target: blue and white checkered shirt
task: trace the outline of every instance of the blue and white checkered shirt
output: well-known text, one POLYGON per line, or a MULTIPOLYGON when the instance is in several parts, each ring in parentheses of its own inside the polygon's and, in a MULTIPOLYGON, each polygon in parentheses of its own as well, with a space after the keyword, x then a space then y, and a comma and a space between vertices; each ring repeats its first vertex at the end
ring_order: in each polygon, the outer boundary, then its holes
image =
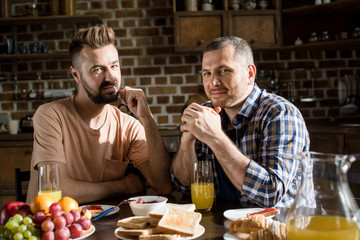
MULTIPOLYGON (((242 206, 281 207, 290 207, 300 185, 301 174, 300 171, 300 162, 294 159, 291 155, 309 150, 310 144, 309 135, 303 118, 299 110, 291 103, 285 99, 274 94, 267 93, 266 90, 261 90, 255 83, 255 87, 238 114, 233 118, 232 123, 235 129, 229 131, 225 129, 229 120, 224 111, 220 113, 222 120, 222 127, 225 133, 229 136, 244 155, 251 159, 250 163, 246 171, 245 179, 241 191, 237 190, 227 177, 211 149, 205 144, 196 139, 195 148, 198 158, 212 160, 215 168, 215 184, 217 191, 216 197, 240 202, 242 206)), ((175 184, 187 194, 190 187, 182 186, 171 172, 172 178, 175 184)))

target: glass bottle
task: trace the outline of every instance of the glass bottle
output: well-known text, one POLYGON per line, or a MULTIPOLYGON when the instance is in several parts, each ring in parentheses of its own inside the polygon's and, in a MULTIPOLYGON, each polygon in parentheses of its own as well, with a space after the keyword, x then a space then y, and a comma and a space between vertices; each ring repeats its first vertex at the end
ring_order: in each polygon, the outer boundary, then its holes
POLYGON ((301 184, 293 203, 286 217, 286 227, 288 240, 296 240, 300 239, 315 240, 329 240, 336 239, 357 240, 360 236, 359 225, 360 227, 360 212, 354 197, 350 189, 347 178, 347 172, 352 162, 356 160, 354 156, 327 154, 312 152, 304 152, 293 157, 301 162, 302 175, 301 176, 301 184))

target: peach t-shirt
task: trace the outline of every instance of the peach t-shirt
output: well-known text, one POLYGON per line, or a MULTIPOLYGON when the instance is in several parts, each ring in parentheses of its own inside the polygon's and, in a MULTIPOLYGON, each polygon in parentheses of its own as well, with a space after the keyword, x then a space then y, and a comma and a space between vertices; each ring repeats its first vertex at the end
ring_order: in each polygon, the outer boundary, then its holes
POLYGON ((95 130, 86 125, 77 112, 74 105, 74 96, 67 98, 42 105, 38 108, 33 118, 34 130, 34 141, 32 159, 32 167, 37 168, 36 166, 39 162, 48 161, 52 161, 61 162, 66 164, 69 176, 74 179, 82 181, 95 182, 114 180, 122 178, 129 162, 136 167, 148 160, 148 151, 144 129, 140 122, 134 118, 122 112, 114 106, 107 104, 105 108, 106 119, 103 125, 99 129, 95 130))

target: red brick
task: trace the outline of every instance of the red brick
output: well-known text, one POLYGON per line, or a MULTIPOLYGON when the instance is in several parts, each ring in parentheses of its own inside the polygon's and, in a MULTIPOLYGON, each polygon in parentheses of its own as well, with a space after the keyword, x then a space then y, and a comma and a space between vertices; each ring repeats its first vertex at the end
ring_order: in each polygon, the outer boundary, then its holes
POLYGON ((169 96, 158 96, 157 99, 157 103, 160 104, 165 104, 169 103, 169 96))
POLYGON ((172 106, 167 106, 166 108, 166 112, 169 113, 181 113, 183 111, 184 107, 183 105, 178 106, 170 105, 172 106))
POLYGON ((136 78, 135 78, 127 77, 129 78, 125 78, 124 81, 124 85, 127 86, 134 86, 138 85, 136 83, 136 78))
POLYGON ((161 69, 158 67, 141 67, 137 68, 134 68, 133 70, 133 74, 136 75, 148 75, 159 74, 161 73, 161 69))
POLYGON ((135 10, 130 10, 116 11, 115 13, 115 17, 118 18, 124 18, 137 17, 139 18, 144 17, 141 10, 139 9, 135 10))
POLYGON ((179 76, 171 76, 170 79, 171 84, 175 84, 178 85, 183 83, 183 78, 179 76))
MULTIPOLYGON (((4 111, 13 111, 14 109, 14 104, 12 103, 1 103, 1 109, 4 111)), ((0 98, 1 100, 1 95, 0 98)))
POLYGON ((165 65, 164 69, 164 73, 167 74, 180 74, 191 73, 192 71, 191 66, 182 66, 166 67, 165 65))
POLYGON ((151 83, 151 78, 140 78, 140 85, 143 85, 141 86, 146 85, 150 85, 151 83))
POLYGON ((157 124, 168 124, 169 122, 169 117, 167 116, 158 116, 157 119, 157 124))
POLYGON ((156 85, 161 84, 164 85, 162 84, 167 84, 167 78, 165 77, 156 77, 155 80, 155 84, 158 84, 156 85))
POLYGON ((158 107, 150 106, 151 111, 153 114, 157 114, 161 113, 161 107, 156 106, 158 107))
POLYGON ((162 87, 157 86, 155 87, 149 87, 149 94, 152 95, 159 95, 170 94, 174 94, 178 91, 176 91, 176 86, 174 86, 168 87, 170 86, 162 87))
POLYGON ((174 96, 172 97, 173 101, 174 104, 178 104, 182 103, 185 104, 185 96, 174 96))

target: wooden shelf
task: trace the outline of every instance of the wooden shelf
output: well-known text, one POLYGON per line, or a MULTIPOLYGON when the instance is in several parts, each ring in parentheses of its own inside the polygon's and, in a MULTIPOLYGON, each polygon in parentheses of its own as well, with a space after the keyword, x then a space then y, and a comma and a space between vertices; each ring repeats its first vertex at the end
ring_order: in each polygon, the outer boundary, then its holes
POLYGON ((39 53, 17 54, 1 54, 0 57, 0 61, 25 60, 47 59, 62 59, 69 58, 69 53, 67 52, 57 52, 53 53, 39 53))
POLYGON ((54 23, 71 23, 86 22, 90 22, 94 25, 101 23, 102 23, 102 21, 99 16, 95 15, 76 15, 72 16, 62 15, 59 15, 55 16, 50 16, 28 17, 17 17, 0 19, 0 26, 6 26, 23 25, 40 24, 49 23, 53 24, 54 23))
POLYGON ((286 15, 292 15, 296 16, 297 15, 301 16, 308 15, 332 14, 337 15, 342 15, 347 13, 345 12, 353 12, 357 10, 360 10, 360 7, 359 0, 339 0, 341 1, 332 2, 327 4, 315 5, 307 5, 299 7, 286 9, 283 9, 282 13, 286 15))
POLYGON ((331 41, 323 42, 309 43, 305 43, 301 45, 290 45, 273 47, 269 48, 268 47, 260 48, 262 47, 253 48, 254 51, 292 51, 321 50, 319 51, 328 50, 346 50, 359 49, 360 47, 360 38, 358 39, 351 39, 343 40, 331 41))

